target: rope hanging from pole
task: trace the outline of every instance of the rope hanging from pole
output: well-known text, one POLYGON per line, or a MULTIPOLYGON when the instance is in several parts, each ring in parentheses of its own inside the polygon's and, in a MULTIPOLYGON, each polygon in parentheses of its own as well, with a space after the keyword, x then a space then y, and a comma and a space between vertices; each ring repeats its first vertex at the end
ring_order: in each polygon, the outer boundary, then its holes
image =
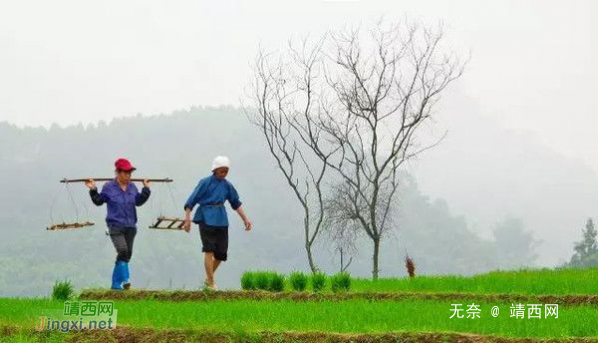
MULTIPOLYGON (((54 223, 54 204, 56 201, 56 197, 53 198, 50 208, 50 220, 52 224, 46 227, 46 230, 51 231, 55 231, 84 228, 96 225, 89 220, 81 221, 79 215, 79 208, 70 190, 69 184, 74 183, 84 183, 91 179, 95 181, 103 182, 115 180, 113 176, 112 178, 86 178, 70 179, 64 178, 59 182, 64 184, 67 196, 75 212, 75 222, 67 222, 63 219, 63 223, 54 223)), ((148 181, 154 183, 164 183, 166 184, 171 183, 175 180, 168 178, 133 178, 130 182, 139 182, 148 181)), ((83 203, 86 216, 89 217, 89 208, 83 203)))

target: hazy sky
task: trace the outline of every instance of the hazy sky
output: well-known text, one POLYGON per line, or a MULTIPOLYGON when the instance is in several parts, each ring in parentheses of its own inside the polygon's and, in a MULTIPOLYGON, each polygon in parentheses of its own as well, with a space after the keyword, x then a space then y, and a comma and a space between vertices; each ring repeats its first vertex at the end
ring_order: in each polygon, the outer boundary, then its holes
POLYGON ((317 35, 326 29, 362 22, 367 24, 383 15, 388 19, 409 17, 431 23, 444 22, 450 40, 457 50, 473 53, 468 71, 458 86, 479 105, 484 115, 493 117, 504 126, 532 131, 545 143, 558 151, 583 160, 598 170, 597 100, 598 58, 598 4, 592 0, 556 1, 454 1, 309 1, 228 1, 157 1, 5 0, 0 3, 0 119, 23 125, 70 124, 80 122, 94 122, 128 115, 165 113, 194 105, 237 104, 249 77, 249 64, 260 42, 267 47, 275 47, 293 35, 310 33, 317 35))

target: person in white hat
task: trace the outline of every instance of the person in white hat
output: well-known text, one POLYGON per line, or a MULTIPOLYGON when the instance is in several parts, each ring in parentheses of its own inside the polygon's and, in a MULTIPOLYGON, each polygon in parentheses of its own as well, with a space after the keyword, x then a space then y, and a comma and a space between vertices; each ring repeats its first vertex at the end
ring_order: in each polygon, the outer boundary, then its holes
POLYGON ((216 289, 214 275, 221 262, 227 260, 228 242, 228 228, 229 224, 224 202, 227 200, 243 221, 246 231, 251 230, 252 224, 244 212, 238 193, 232 184, 226 179, 230 166, 230 160, 224 156, 217 156, 212 162, 212 175, 201 179, 188 199, 184 206, 185 212, 185 219, 184 228, 188 233, 191 228, 191 221, 199 225, 200 236, 202 243, 202 252, 204 252, 204 264, 206 275, 205 286, 211 289, 216 289), (191 212, 196 204, 200 205, 191 220, 191 212))

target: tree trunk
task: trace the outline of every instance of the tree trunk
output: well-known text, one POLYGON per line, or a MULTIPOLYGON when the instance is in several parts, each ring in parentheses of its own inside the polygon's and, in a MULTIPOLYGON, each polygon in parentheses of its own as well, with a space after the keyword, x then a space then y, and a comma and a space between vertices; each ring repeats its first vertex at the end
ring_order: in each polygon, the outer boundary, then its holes
POLYGON ((377 280, 378 279, 379 271, 379 261, 380 241, 380 237, 375 237, 374 239, 373 237, 374 244, 373 261, 373 265, 372 276, 373 280, 377 280))
POLYGON ((308 260, 309 265, 312 272, 313 273, 314 273, 319 270, 318 269, 316 265, 312 256, 311 245, 312 244, 306 243, 305 247, 306 249, 308 260))

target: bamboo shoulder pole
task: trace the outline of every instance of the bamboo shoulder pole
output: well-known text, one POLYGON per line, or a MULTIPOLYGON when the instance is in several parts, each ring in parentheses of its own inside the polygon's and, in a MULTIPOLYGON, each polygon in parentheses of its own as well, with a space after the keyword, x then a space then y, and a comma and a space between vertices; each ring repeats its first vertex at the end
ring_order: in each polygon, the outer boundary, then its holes
MULTIPOLYGON (((78 183, 85 182, 91 179, 95 181, 101 182, 114 180, 116 178, 90 178, 70 179, 66 179, 66 178, 59 181, 62 183, 78 183)), ((149 182, 156 183, 169 183, 174 181, 173 179, 167 178, 150 178, 146 179, 142 178, 133 178, 132 177, 131 182, 143 182, 144 180, 148 180, 149 182)))

